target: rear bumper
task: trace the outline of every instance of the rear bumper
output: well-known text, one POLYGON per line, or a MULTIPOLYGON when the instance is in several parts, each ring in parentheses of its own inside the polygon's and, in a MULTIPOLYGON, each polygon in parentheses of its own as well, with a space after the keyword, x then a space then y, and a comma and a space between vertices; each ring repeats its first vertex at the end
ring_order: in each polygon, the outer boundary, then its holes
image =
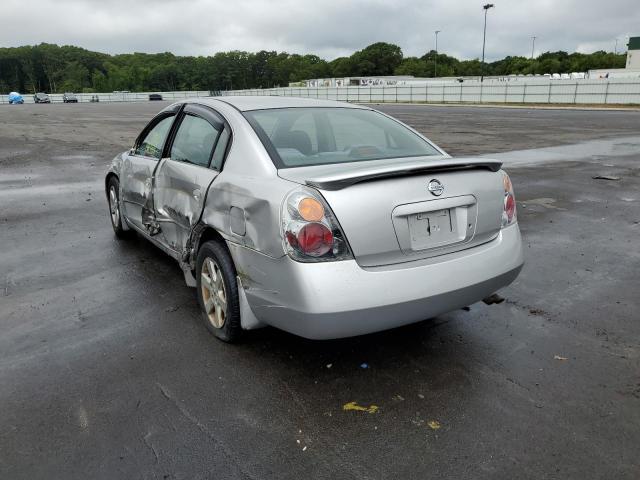
POLYGON ((362 268, 354 260, 346 261, 308 264, 296 262, 287 257, 273 259, 244 248, 232 246, 231 250, 252 311, 259 321, 306 338, 319 339, 339 338, 369 333, 421 321, 476 302, 509 284, 517 277, 524 263, 520 233, 517 224, 505 229, 493 240, 485 244, 463 251, 428 259, 384 267, 362 268))

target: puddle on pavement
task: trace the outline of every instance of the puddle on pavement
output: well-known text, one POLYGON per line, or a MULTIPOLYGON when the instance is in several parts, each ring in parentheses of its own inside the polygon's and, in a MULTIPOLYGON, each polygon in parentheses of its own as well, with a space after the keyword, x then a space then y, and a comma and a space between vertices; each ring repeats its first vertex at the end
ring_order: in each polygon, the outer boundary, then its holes
POLYGON ((41 175, 29 173, 29 175, 11 174, 0 174, 0 185, 3 188, 10 188, 30 186, 34 182, 32 181, 41 175))
POLYGON ((593 140, 576 144, 514 151, 483 155, 497 160, 502 160, 506 166, 526 166, 553 162, 583 160, 602 160, 602 157, 613 157, 640 154, 640 137, 624 137, 620 138, 593 140))
POLYGON ((563 210, 567 210, 564 208, 562 208, 555 205, 556 199, 552 198, 542 197, 544 198, 538 198, 526 200, 519 200, 523 208, 529 207, 533 205, 536 206, 540 206, 548 209, 563 210))
POLYGON ((47 195, 58 195, 72 193, 80 193, 86 191, 92 192, 98 189, 104 185, 102 179, 92 182, 77 182, 43 185, 33 185, 24 183, 13 187, 0 189, 0 198, 9 196, 13 199, 20 196, 31 196, 33 197, 47 195))
POLYGON ((97 159, 97 157, 93 155, 85 155, 80 154, 76 155, 65 155, 55 156, 51 157, 51 159, 56 161, 73 160, 93 160, 97 159))

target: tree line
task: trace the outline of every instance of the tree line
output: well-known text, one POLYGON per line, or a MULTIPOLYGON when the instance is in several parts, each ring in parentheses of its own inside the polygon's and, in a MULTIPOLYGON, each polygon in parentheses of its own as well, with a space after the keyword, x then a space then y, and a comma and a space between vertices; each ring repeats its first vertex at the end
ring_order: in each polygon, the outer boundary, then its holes
POLYGON ((220 90, 286 86, 290 83, 313 78, 390 75, 411 75, 421 77, 446 76, 478 76, 484 70, 485 75, 530 74, 580 72, 600 68, 624 68, 626 55, 600 51, 589 54, 558 52, 547 52, 533 59, 519 56, 509 56, 501 60, 482 64, 478 59, 462 60, 432 50, 420 57, 404 57, 401 47, 379 41, 349 56, 327 61, 316 55, 303 55, 264 50, 254 53, 242 51, 219 52, 211 56, 177 56, 169 52, 156 54, 138 53, 111 55, 87 50, 76 46, 62 46, 44 43, 33 46, 0 48, 0 92, 17 91, 26 93, 40 91, 58 93, 67 91, 89 93, 129 90, 135 91, 220 90))

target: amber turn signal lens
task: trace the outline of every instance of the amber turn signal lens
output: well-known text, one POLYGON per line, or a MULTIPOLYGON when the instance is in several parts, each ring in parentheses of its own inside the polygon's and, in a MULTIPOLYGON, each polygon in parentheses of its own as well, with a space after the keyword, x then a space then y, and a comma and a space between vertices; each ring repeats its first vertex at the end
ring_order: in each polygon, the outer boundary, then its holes
POLYGON ((504 191, 507 192, 512 192, 513 190, 512 184, 510 179, 508 175, 504 175, 503 178, 503 183, 504 191))
POLYGON ((312 222, 316 222, 321 220, 324 216, 324 209, 321 203, 317 200, 313 198, 307 197, 301 200, 298 205, 298 210, 302 218, 307 221, 312 222))

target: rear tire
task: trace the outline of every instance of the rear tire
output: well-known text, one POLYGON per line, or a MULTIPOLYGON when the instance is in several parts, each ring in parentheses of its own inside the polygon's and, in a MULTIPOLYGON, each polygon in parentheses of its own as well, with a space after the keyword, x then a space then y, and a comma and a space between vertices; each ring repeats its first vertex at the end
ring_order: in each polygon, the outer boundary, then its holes
POLYGON ((240 339, 242 332, 239 303, 238 290, 235 267, 230 255, 221 241, 207 241, 201 246, 197 256, 196 267, 197 295, 204 322, 208 330, 219 339, 225 342, 234 343, 240 339))
POLYGON ((123 222, 120 208, 119 191, 119 181, 117 177, 112 176, 107 183, 107 197, 109 206, 109 210, 111 222, 115 234, 119 239, 129 238, 132 232, 128 230, 124 230, 122 223, 123 222))

